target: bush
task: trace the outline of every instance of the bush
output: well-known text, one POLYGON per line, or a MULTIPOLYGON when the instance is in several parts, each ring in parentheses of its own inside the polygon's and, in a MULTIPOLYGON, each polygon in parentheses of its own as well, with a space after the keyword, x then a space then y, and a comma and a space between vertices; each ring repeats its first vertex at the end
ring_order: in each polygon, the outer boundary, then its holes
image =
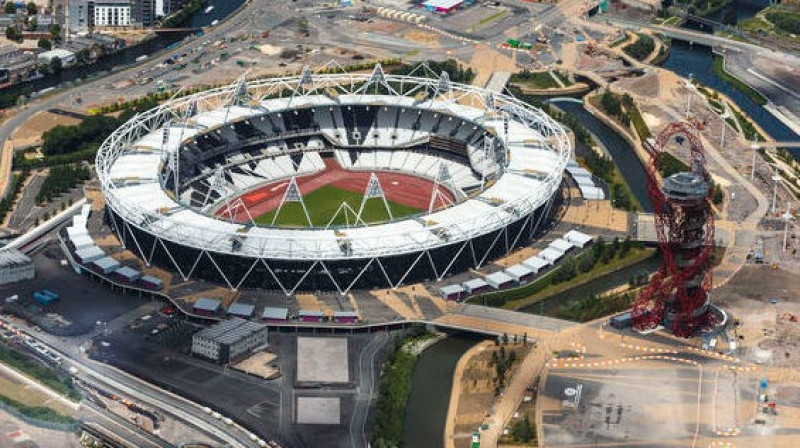
POLYGON ((785 11, 769 11, 766 15, 767 20, 783 31, 793 34, 800 34, 800 14, 792 13, 785 11))
POLYGON ((655 48, 655 43, 653 38, 647 34, 637 33, 638 39, 637 41, 623 48, 624 52, 635 59, 639 60, 643 60, 651 54, 655 48))
MULTIPOLYGON (((459 83, 470 84, 476 75, 471 68, 464 68, 459 62, 454 59, 449 59, 444 61, 434 61, 430 60, 425 63, 437 77, 441 72, 446 71, 451 81, 459 83)), ((423 77, 430 76, 428 72, 417 68, 418 65, 404 64, 389 71, 391 74, 400 75, 409 75, 413 70, 413 75, 423 77)))

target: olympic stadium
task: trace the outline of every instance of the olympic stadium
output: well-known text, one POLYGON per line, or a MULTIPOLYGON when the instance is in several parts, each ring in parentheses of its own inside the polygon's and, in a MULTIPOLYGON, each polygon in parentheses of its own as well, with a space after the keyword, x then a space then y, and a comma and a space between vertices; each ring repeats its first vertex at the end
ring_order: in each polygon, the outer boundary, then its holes
POLYGON ((185 280, 192 278, 215 282, 233 289, 255 288, 293 293, 300 291, 346 291, 434 280, 482 266, 532 241, 549 223, 572 148, 566 131, 545 113, 512 97, 473 86, 451 82, 445 72, 437 78, 388 75, 378 65, 371 74, 315 74, 306 68, 300 76, 244 81, 174 100, 136 116, 118 129, 101 146, 95 163, 106 205, 106 220, 125 246, 147 263, 175 272, 185 280))

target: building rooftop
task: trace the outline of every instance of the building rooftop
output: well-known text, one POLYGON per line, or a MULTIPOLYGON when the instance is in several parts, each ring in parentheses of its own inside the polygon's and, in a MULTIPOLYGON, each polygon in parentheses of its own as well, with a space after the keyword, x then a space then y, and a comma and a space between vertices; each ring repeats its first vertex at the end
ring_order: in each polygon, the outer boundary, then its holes
POLYGON ((228 308, 227 313, 240 316, 245 316, 249 317, 253 315, 255 309, 255 305, 251 304, 243 303, 236 302, 228 308))
POLYGON ((272 307, 265 307, 262 314, 262 319, 287 320, 288 316, 288 308, 272 307))
POLYGON ((32 262, 31 258, 21 252, 17 250, 11 249, 4 249, 0 251, 0 267, 10 267, 28 264, 32 262))
POLYGON ((195 334, 195 337, 213 341, 222 344, 232 344, 241 339, 266 328, 265 325, 250 321, 238 318, 234 318, 222 321, 195 334))
POLYGON ((193 307, 196 310, 201 310, 206 311, 215 312, 219 309, 221 305, 221 301, 217 299, 205 298, 199 298, 194 302, 193 307))

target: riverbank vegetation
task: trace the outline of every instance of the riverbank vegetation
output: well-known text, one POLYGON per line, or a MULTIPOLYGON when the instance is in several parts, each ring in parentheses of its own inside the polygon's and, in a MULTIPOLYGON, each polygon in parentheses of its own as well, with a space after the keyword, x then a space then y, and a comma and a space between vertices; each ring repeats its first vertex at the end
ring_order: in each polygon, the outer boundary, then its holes
POLYGON ((75 387, 69 377, 61 378, 51 369, 40 364, 34 360, 12 349, 0 346, 0 362, 6 364, 35 379, 51 389, 61 394, 74 401, 79 401, 82 397, 75 387))
POLYGON ((411 348, 420 342, 435 336, 425 331, 424 327, 418 326, 406 338, 396 338, 393 343, 387 360, 383 365, 380 379, 379 392, 372 432, 372 446, 376 448, 394 448, 402 446, 402 440, 406 411, 406 405, 411 389, 412 375, 419 353, 411 348))
POLYGON ((767 99, 759 92, 752 87, 726 71, 724 67, 724 57, 720 55, 714 54, 713 59, 713 71, 719 78, 733 85, 735 89, 739 90, 760 106, 767 104, 767 99))
POLYGON ((648 258, 653 255, 655 251, 644 247, 641 243, 627 238, 623 240, 615 239, 609 243, 604 242, 601 237, 590 246, 577 254, 568 256, 558 265, 528 284, 515 288, 474 296, 467 300, 472 303, 509 309, 519 309, 545 298, 572 288, 592 279, 620 269, 648 258))
POLYGON ((174 14, 167 17, 161 22, 161 27, 166 28, 175 28, 186 24, 193 15, 198 12, 204 7, 208 0, 189 0, 184 3, 182 8, 174 14))

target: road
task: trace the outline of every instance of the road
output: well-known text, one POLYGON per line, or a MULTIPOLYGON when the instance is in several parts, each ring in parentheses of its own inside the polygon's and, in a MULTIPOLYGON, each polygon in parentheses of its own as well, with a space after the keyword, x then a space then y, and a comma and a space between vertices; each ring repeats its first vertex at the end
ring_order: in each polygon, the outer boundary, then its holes
POLYGON ((358 378, 359 383, 355 407, 350 424, 350 446, 357 448, 366 448, 370 445, 366 435, 366 426, 369 413, 369 409, 376 392, 375 388, 376 384, 375 377, 375 358, 377 354, 389 339, 388 333, 381 332, 376 334, 366 347, 359 355, 358 362, 358 367, 359 371, 358 378))
MULTIPOLYGON (((148 69, 152 69, 163 62, 160 54, 156 54, 139 64, 134 65, 127 68, 42 98, 34 101, 24 106, 8 110, 7 118, 0 126, 0 144, 4 152, 1 160, 6 160, 10 157, 6 152, 12 150, 12 145, 6 145, 15 131, 34 115, 40 112, 53 108, 63 108, 73 102, 73 98, 78 97, 84 98, 90 96, 98 100, 102 98, 108 101, 116 100, 119 94, 112 89, 101 89, 102 85, 121 81, 129 78, 136 72, 148 69)), ((161 52, 166 53, 185 52, 201 46, 203 42, 214 41, 230 32, 248 28, 255 24, 255 17, 263 18, 261 11, 266 10, 269 0, 249 0, 238 13, 230 17, 216 26, 200 37, 185 41, 178 46, 161 52)), ((11 172, 4 172, 0 174, 7 179, 11 172)), ((276 25, 283 17, 275 17, 276 25)), ((259 26, 265 26, 264 21, 260 21, 259 26)), ((269 26, 269 19, 265 25, 269 26)))

